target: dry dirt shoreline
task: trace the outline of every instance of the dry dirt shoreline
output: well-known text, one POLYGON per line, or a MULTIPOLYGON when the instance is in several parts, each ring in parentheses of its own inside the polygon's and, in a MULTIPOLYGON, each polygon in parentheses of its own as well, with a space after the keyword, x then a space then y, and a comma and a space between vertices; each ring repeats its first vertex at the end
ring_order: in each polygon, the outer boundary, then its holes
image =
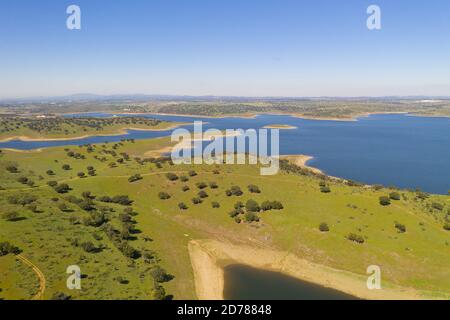
POLYGON ((239 245, 211 240, 194 240, 189 243, 188 248, 193 270, 197 297, 201 300, 223 300, 224 278, 223 267, 232 264, 241 264, 272 271, 281 272, 290 276, 326 287, 338 290, 362 299, 379 300, 413 300, 425 298, 413 289, 394 287, 382 283, 382 290, 368 290, 366 286, 367 276, 360 275, 315 264, 287 252, 247 245, 239 245))

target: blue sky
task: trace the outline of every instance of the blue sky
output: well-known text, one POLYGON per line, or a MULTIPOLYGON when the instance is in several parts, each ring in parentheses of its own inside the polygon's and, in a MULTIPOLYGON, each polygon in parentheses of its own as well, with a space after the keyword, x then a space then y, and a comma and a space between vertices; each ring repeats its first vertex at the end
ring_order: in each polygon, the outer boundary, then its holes
POLYGON ((70 0, 0 0, 0 98, 61 95, 79 93, 116 94, 238 95, 249 96, 364 96, 405 95, 450 95, 450 0, 417 1, 413 0, 238 0, 70 0), (366 26, 366 9, 371 4, 380 5, 382 14, 382 31, 369 31, 366 26), (82 29, 71 31, 66 28, 66 8, 72 4, 80 5, 82 14, 82 29))

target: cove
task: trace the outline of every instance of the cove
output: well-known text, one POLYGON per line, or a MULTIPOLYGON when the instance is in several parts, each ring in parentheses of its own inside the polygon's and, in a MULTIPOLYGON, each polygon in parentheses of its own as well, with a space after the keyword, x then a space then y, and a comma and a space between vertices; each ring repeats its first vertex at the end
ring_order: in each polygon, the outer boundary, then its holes
MULTIPOLYGON (((308 164, 317 168, 330 175, 369 184, 376 184, 412 189, 419 188, 424 191, 439 194, 446 194, 450 188, 450 118, 440 117, 419 117, 402 114, 374 115, 360 118, 356 121, 310 120, 284 115, 260 115, 253 118, 204 118, 192 116, 147 115, 130 115, 138 117, 148 117, 166 121, 189 123, 199 120, 205 121, 204 130, 215 128, 220 130, 231 129, 259 129, 272 124, 282 124, 297 128, 292 130, 280 130, 280 153, 285 155, 302 154, 314 157, 308 164)), ((126 135, 105 137, 91 137, 83 139, 66 141, 12 141, 0 143, 0 148, 10 148, 24 150, 58 146, 90 144, 119 141, 123 139, 146 139, 169 136, 173 130, 155 132, 130 130, 126 135)), ((88 113, 88 114, 66 115, 70 117, 111 117, 111 114, 99 113, 88 113)), ((191 130, 193 125, 182 126, 191 130)))
POLYGON ((339 291, 304 281, 276 272, 268 271, 239 264, 235 264, 224 267, 224 299, 227 300, 357 300, 358 298, 339 291))

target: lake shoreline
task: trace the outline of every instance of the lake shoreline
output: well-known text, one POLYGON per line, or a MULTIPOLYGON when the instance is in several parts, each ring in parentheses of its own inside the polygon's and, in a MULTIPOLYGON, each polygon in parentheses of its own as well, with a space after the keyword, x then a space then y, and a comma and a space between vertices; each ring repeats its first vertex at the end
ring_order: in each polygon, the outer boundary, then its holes
POLYGON ((308 282, 339 291, 361 299, 374 300, 410 300, 425 299, 416 290, 391 286, 385 284, 382 290, 368 290, 366 286, 367 277, 349 272, 335 269, 310 262, 287 252, 250 245, 238 245, 211 240, 194 240, 187 244, 194 274, 196 293, 199 300, 224 300, 224 267, 233 264, 243 264, 254 268, 277 272, 308 282))
POLYGON ((101 137, 118 136, 125 135, 129 133, 129 131, 147 131, 162 132, 172 130, 177 128, 183 125, 187 125, 184 123, 179 123, 181 124, 172 125, 165 128, 152 129, 150 128, 140 128, 128 127, 120 129, 116 132, 109 134, 96 134, 88 135, 90 134, 75 137, 59 138, 32 138, 28 136, 15 136, 7 138, 0 139, 0 143, 15 141, 30 142, 40 142, 63 141, 69 141, 85 139, 93 137, 101 137))

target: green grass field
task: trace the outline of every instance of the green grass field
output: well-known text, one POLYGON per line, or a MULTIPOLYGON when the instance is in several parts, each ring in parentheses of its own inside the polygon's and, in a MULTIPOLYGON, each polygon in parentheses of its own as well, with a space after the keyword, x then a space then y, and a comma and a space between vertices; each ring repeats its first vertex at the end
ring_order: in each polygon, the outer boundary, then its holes
MULTIPOLYGON (((450 209, 450 197, 434 195, 423 197, 416 192, 399 190, 400 200, 392 200, 389 206, 380 206, 379 197, 388 195, 392 190, 347 185, 340 181, 331 180, 327 182, 331 192, 321 192, 320 177, 312 175, 300 175, 282 171, 276 176, 261 176, 257 165, 171 165, 169 161, 156 160, 143 161, 150 152, 169 146, 168 138, 150 140, 91 146, 89 150, 85 147, 53 148, 30 152, 17 152, 5 150, 0 154, 0 215, 16 212, 15 222, 0 217, 0 242, 8 241, 22 250, 22 254, 39 267, 46 279, 45 299, 51 299, 56 292, 65 293, 75 299, 146 299, 161 298, 161 285, 166 294, 176 299, 195 299, 194 279, 187 246, 192 239, 212 239, 251 244, 256 241, 260 246, 288 251, 316 263, 364 275, 368 265, 379 265, 383 271, 383 279, 393 285, 415 289, 431 297, 450 297, 450 234, 444 227, 450 209), (108 224, 120 231, 122 225, 121 214, 128 207, 138 214, 132 216, 135 231, 125 241, 141 253, 141 257, 134 259, 126 256, 108 236, 104 226, 91 226, 86 224, 87 218, 97 212, 103 212, 108 224), (266 200, 282 202, 284 209, 259 212, 260 222, 237 222, 228 215, 238 200, 244 203, 252 198, 260 204, 266 200), (66 268, 71 265, 80 265, 83 276, 81 291, 66 289, 66 268), (81 199, 87 190, 96 198, 90 201, 94 209, 87 211, 66 197, 71 196, 81 199), (128 195, 133 202, 131 206, 99 201, 100 196, 128 195), (205 187, 206 197, 201 204, 194 205, 191 199, 198 196, 200 182, 217 184, 217 188, 205 187), (71 189, 67 194, 58 194, 47 182, 67 183, 71 189), (174 278, 161 280, 154 276, 157 265, 174 278), (244 193, 240 196, 226 196, 226 190, 238 185, 244 193), (346 239, 350 232, 362 236, 365 242, 361 244, 346 239), (35 200, 31 205, 14 204, 11 197, 21 200, 28 198, 35 200), (98 252, 87 252, 80 243, 92 242, 98 252), (250 193, 246 187, 251 184, 258 186, 262 193, 250 193), (325 222, 329 227, 329 232, 321 232, 318 226, 325 222), (171 182, 166 176, 167 172, 176 174, 179 178, 171 182), (170 199, 160 200, 160 192, 169 193, 170 199), (130 184, 129 177, 140 173, 140 178, 130 184), (406 226, 406 232, 400 233, 395 223, 406 226), (95 167, 95 175, 88 175, 87 166, 95 167), (68 207, 64 212, 59 208, 62 202, 68 207), (178 205, 182 202, 189 208, 181 210, 178 205), (212 208, 212 202, 218 202, 221 208, 212 208), (67 156, 71 152, 84 157, 67 156), (64 170, 62 165, 69 165, 71 170, 64 170), (78 172, 84 172, 86 177, 80 178, 78 172), (198 175, 188 176, 193 169, 198 175), (188 181, 181 181, 181 176, 186 176, 188 181), (18 173, 13 173, 11 167, 17 168, 18 173), (189 190, 183 192, 183 186, 188 186, 189 190)), ((38 289, 39 282, 35 274, 10 254, 0 258, 0 299, 31 299, 38 289)))

